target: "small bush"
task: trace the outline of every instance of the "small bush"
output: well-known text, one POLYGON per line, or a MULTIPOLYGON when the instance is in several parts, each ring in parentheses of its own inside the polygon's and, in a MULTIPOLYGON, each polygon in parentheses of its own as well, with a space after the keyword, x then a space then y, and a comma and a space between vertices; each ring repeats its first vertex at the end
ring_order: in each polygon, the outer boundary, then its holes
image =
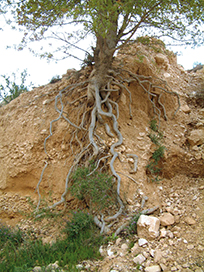
POLYGON ((70 238, 72 238, 76 237, 83 231, 84 231, 88 230, 92 228, 94 223, 93 224, 93 219, 91 215, 87 213, 85 213, 81 211, 77 212, 73 212, 73 217, 71 221, 69 223, 68 221, 65 229, 64 232, 66 232, 70 238))
POLYGON ((72 177, 73 183, 70 189, 72 195, 76 197, 80 200, 84 200, 91 210, 99 211, 104 209, 113 204, 114 198, 116 196, 116 192, 113 188, 113 182, 112 177, 105 173, 102 173, 98 171, 94 171, 95 166, 91 163, 90 167, 79 167, 75 172, 72 177))
POLYGON ((141 214, 142 213, 137 213, 136 215, 131 218, 133 219, 131 219, 129 224, 128 227, 128 231, 130 234, 134 234, 137 233, 137 223, 141 214))
POLYGON ((19 229, 15 229, 13 230, 9 227, 0 223, 0 248, 1 248, 7 244, 11 245, 11 244, 15 246, 19 246, 23 241, 23 234, 21 230, 19 229))
POLYGON ((152 119, 150 123, 150 127, 153 132, 151 132, 148 136, 154 144, 155 144, 156 148, 150 159, 148 165, 146 166, 149 173, 155 178, 151 180, 154 181, 158 181, 158 177, 162 169, 159 167, 158 166, 158 165, 160 161, 164 156, 164 153, 166 149, 164 145, 161 144, 163 139, 163 133, 160 131, 159 130, 157 125, 157 121, 156 119, 152 119))
POLYGON ((2 75, 1 78, 2 83, 0 85, 0 102, 1 100, 5 103, 3 104, 7 104, 10 102, 14 99, 18 97, 21 93, 28 92, 29 90, 29 88, 31 88, 33 84, 31 82, 28 87, 25 85, 28 75, 26 70, 25 69, 22 73, 21 71, 20 77, 21 83, 19 84, 15 83, 17 82, 17 77, 15 73, 11 73, 13 74, 10 76, 2 75))
MULTIPOLYGON (((65 229, 66 237, 59 239, 54 243, 50 244, 43 244, 42 239, 32 240, 25 236, 27 238, 22 240, 22 236, 19 236, 19 232, 17 230, 17 234, 9 228, 5 226, 1 227, 0 237, 1 237, 0 266, 0 271, 9 272, 23 272, 32 271, 33 266, 39 266, 44 268, 50 264, 58 261, 60 267, 67 267, 67 271, 76 271, 75 267, 78 262, 87 259, 95 259, 100 257, 99 248, 103 241, 103 237, 100 236, 98 228, 94 224, 92 218, 88 213, 78 212, 73 215, 72 221, 68 222, 65 229)), ((48 271, 47 269, 41 271, 48 271)))

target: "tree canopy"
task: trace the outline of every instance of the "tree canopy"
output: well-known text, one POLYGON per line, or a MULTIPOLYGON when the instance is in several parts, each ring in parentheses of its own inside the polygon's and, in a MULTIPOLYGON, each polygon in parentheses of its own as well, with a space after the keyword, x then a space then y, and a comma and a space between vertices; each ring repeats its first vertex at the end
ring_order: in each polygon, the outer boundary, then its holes
POLYGON ((146 1, 124 0, 90 0, 86 1, 74 0, 20 0, 3 0, 12 8, 15 19, 19 25, 26 27, 25 35, 23 41, 34 40, 38 40, 46 37, 46 31, 55 26, 66 26, 64 29, 64 35, 59 37, 56 32, 54 36, 69 42, 73 36, 77 36, 78 40, 82 39, 89 34, 93 34, 96 40, 96 47, 106 44, 111 51, 114 52, 125 43, 139 35, 150 35, 159 38, 164 37, 168 37, 176 41, 183 41, 184 43, 196 45, 202 44, 204 40, 204 34, 201 26, 204 22, 204 0, 190 0, 186 1, 180 0, 150 0, 146 1), (78 25, 80 30, 75 33, 76 29, 71 25, 78 25))

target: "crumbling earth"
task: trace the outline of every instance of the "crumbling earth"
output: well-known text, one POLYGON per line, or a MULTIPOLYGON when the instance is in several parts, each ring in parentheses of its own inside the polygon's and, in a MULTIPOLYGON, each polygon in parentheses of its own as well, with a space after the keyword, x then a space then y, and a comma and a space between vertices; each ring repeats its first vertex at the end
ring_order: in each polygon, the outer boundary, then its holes
MULTIPOLYGON (((172 215, 174 220, 166 225, 160 225, 159 236, 152 240, 135 235, 131 239, 127 234, 126 228, 121 232, 118 239, 110 242, 108 246, 100 249, 104 259, 96 262, 86 261, 81 265, 84 270, 96 271, 137 271, 139 262, 143 271, 204 271, 204 215, 203 211, 204 191, 204 112, 203 108, 204 94, 204 69, 189 73, 177 64, 176 57, 162 46, 152 47, 138 43, 118 55, 114 63, 140 75, 160 77, 168 83, 171 88, 179 94, 181 106, 175 116, 176 101, 173 97, 165 95, 163 102, 165 106, 168 122, 161 117, 160 122, 160 128, 164 136, 165 155, 161 162, 162 171, 159 180, 152 182, 152 178, 148 173, 146 167, 154 151, 155 147, 148 136, 150 132, 150 122, 154 116, 151 103, 142 89, 135 83, 129 84, 129 89, 132 95, 132 102, 131 106, 133 119, 129 115, 129 95, 123 92, 119 102, 120 113, 118 122, 124 139, 123 143, 118 149, 120 159, 115 167, 117 172, 121 172, 121 196, 125 204, 125 211, 115 223, 112 230, 116 230, 122 223, 126 222, 128 213, 135 214, 139 211, 143 197, 147 197, 144 208, 160 207, 151 216, 159 218, 166 213, 172 215), (131 172, 133 161, 125 156, 129 153, 134 153, 139 157, 137 173, 131 172), (141 245, 141 238, 147 239, 145 243, 141 245)), ((32 234, 34 238, 41 237, 44 242, 51 242, 61 235, 56 221, 51 218, 35 222, 32 218, 28 219, 24 216, 34 210, 31 204, 38 205, 38 195, 35 190, 40 178, 47 157, 44 151, 44 140, 49 134, 49 128, 50 122, 58 117, 58 113, 54 110, 55 97, 61 89, 79 80, 87 79, 91 71, 91 67, 86 67, 80 71, 70 70, 58 82, 39 87, 28 93, 23 94, 6 106, 0 108, 0 155, 1 159, 0 172, 0 220, 12 226, 19 224, 21 228, 32 234)), ((60 120, 53 125, 53 136, 48 139, 47 146, 50 158, 40 186, 41 195, 47 200, 49 204, 58 201, 64 190, 66 176, 72 160, 72 151, 77 147, 77 142, 72 139, 71 128, 64 120, 60 120)), ((66 199, 68 208, 73 209, 79 208, 82 204, 76 200, 69 194, 66 199)), ((100 137, 111 144, 110 138, 102 133, 100 137)), ((75 118, 78 112, 72 111, 70 116, 75 118)), ((58 210, 64 208, 59 205, 58 210)), ((67 219, 65 215, 63 223, 67 219)))

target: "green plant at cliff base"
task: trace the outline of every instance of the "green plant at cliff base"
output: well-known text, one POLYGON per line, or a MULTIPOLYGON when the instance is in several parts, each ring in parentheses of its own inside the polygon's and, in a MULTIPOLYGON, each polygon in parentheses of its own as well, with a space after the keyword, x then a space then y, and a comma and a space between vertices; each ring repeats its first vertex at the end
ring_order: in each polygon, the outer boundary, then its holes
POLYGON ((161 173, 162 168, 158 167, 158 165, 161 160, 164 156, 164 155, 166 148, 163 144, 162 146, 163 135, 161 131, 159 131, 157 124, 157 122, 154 118, 150 123, 150 127, 152 131, 148 136, 154 144, 155 144, 156 148, 149 161, 148 165, 146 166, 148 171, 153 178, 150 179, 153 181, 158 181, 159 174, 161 173))
POLYGON ((113 186, 113 181, 112 177, 105 173, 95 170, 96 168, 92 162, 89 167, 78 167, 74 173, 72 177, 73 183, 70 188, 71 194, 79 199, 85 201, 86 205, 91 209, 89 210, 101 211, 105 208, 109 207, 110 205, 114 204, 114 200, 116 200, 116 191, 113 186))
MULTIPOLYGON (((94 224, 92 216, 81 211, 74 213, 72 220, 68 222, 65 228, 63 238, 57 240, 51 244, 49 243, 43 243, 41 239, 31 239, 19 229, 15 230, 1 224, 0 225, 0 271, 7 272, 25 272, 32 271, 35 266, 43 267, 41 271, 51 271, 46 268, 49 264, 54 263, 58 261, 60 267, 62 267, 64 271, 78 271, 76 268, 76 264, 83 260, 100 258, 99 248, 103 241, 103 237, 99 234, 99 230, 94 224)), ((62 271, 58 268, 52 271, 62 271)))

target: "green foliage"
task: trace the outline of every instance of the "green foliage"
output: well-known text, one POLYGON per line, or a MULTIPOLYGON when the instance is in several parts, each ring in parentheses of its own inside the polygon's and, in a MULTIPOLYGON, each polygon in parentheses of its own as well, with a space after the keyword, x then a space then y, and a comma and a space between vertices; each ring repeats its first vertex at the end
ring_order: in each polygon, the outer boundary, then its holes
POLYGON ((75 172, 72 177, 73 183, 70 189, 72 195, 76 197, 80 200, 84 200, 91 210, 100 211, 114 203, 114 199, 116 196, 116 192, 113 187, 113 182, 112 177, 105 173, 100 172, 96 170, 94 171, 95 166, 91 163, 90 167, 79 167, 75 172))
POLYGON ((80 235, 81 232, 93 228, 94 222, 93 224, 93 219, 91 215, 87 213, 82 212, 84 211, 80 211, 78 212, 73 212, 73 217, 71 221, 67 222, 67 223, 66 227, 64 231, 67 233, 70 238, 75 238, 80 235))
MULTIPOLYGON (((96 37, 96 41, 103 40, 112 40, 111 50, 117 50, 117 46, 124 44, 136 37, 139 32, 145 35, 169 37, 178 42, 183 41, 184 45, 190 43, 194 45, 203 43, 203 37, 202 24, 204 21, 204 5, 203 0, 184 1, 176 0, 156 1, 158 0, 140 1, 128 0, 124 1, 100 0, 90 0, 80 1, 72 0, 68 1, 64 0, 48 0, 44 1, 40 0, 30 0, 18 1, 18 5, 13 5, 12 1, 2 0, 6 4, 2 6, 2 12, 10 9, 15 19, 20 26, 25 26, 26 29, 22 41, 21 48, 30 41, 45 39, 51 35, 46 35, 47 30, 54 26, 72 25, 79 24, 78 32, 70 26, 70 32, 62 33, 61 37, 58 33, 54 33, 53 37, 65 42, 67 46, 62 47, 62 51, 67 54, 67 48, 72 44, 76 47, 75 41, 85 38, 88 34, 92 34, 96 37)), ((148 38, 140 38, 139 41, 143 43, 149 43, 148 38)), ((47 57, 53 57, 52 53, 47 53, 47 57)), ((58 52, 60 47, 53 51, 58 52)))
POLYGON ((131 219, 127 229, 130 235, 138 233, 137 232, 137 223, 141 214, 142 213, 137 213, 136 215, 131 218, 133 219, 131 219))
POLYGON ((150 129, 155 132, 158 132, 157 120, 156 119, 152 119, 150 122, 150 129))
POLYGON ((2 82, 0 85, 0 100, 4 100, 2 101, 7 104, 14 99, 18 97, 21 93, 28 92, 30 87, 32 86, 32 83, 29 84, 29 86, 25 86, 27 75, 28 77, 27 72, 25 69, 20 75, 21 83, 19 84, 16 83, 17 79, 16 77, 17 77, 15 73, 12 74, 12 76, 8 76, 4 75, 1 76, 2 82))
POLYGON ((154 144, 155 144, 156 148, 147 166, 146 165, 147 169, 153 177, 152 181, 158 181, 158 177, 162 169, 159 167, 158 166, 159 163, 164 156, 165 150, 166 150, 165 146, 162 145, 163 135, 163 134, 158 128, 156 119, 152 119, 150 123, 150 127, 152 131, 148 136, 154 144))
POLYGON ((98 230, 94 224, 91 216, 85 213, 79 212, 74 215, 71 221, 67 223, 65 230, 66 236, 64 239, 59 239, 51 244, 43 244, 41 239, 32 240, 25 236, 20 236, 16 232, 5 226, 1 227, 0 237, 1 237, 0 266, 0 271, 9 272, 24 272, 31 271, 34 266, 38 266, 45 267, 51 263, 58 261, 60 267, 67 267, 66 271, 76 271, 75 267, 77 263, 83 260, 99 258, 99 247, 103 241, 103 238, 99 234, 98 230), (70 226, 76 224, 77 227, 70 226))
POLYGON ((11 245, 18 246, 22 243, 24 239, 23 238, 23 234, 20 229, 16 229, 12 230, 11 228, 6 226, 1 223, 0 224, 0 248, 1 248, 7 244, 8 244, 8 247, 13 246, 11 245))

